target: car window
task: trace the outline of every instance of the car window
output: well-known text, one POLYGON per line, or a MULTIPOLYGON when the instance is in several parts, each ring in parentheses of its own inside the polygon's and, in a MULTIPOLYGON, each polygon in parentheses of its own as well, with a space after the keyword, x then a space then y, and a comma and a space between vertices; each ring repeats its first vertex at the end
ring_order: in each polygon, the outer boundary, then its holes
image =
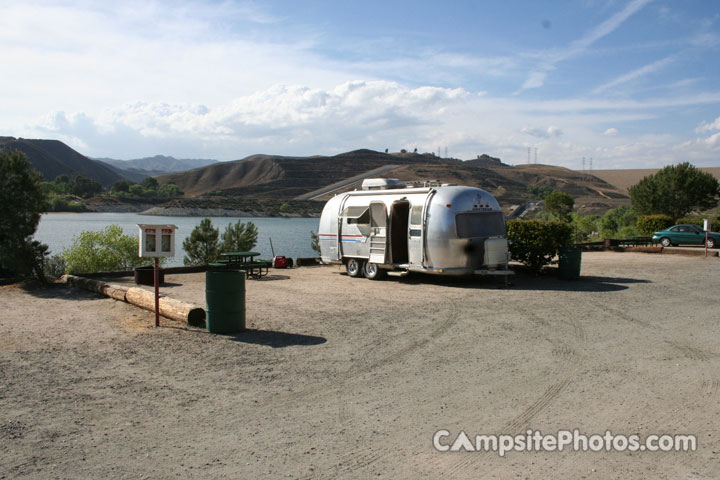
POLYGON ((680 228, 681 227, 674 227, 669 230, 672 232, 677 232, 681 231, 680 228))

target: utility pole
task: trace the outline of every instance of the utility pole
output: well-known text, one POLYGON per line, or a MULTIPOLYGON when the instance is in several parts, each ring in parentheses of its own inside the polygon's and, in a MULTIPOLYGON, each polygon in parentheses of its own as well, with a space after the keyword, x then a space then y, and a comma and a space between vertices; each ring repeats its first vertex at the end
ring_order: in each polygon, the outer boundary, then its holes
POLYGON ((531 156, 531 147, 528 147, 527 150, 527 164, 530 164, 531 156))
POLYGON ((582 171, 585 172, 586 168, 586 161, 585 157, 582 157, 582 171))
POLYGON ((536 146, 535 148, 535 152, 534 163, 537 164, 537 156, 538 150, 536 146))

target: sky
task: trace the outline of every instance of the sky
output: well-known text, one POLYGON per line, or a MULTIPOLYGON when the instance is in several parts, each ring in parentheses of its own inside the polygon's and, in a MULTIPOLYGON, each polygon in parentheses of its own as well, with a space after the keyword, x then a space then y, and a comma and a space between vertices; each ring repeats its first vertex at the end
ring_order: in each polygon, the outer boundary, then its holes
POLYGON ((720 166, 720 2, 713 0, 432 1, 376 0, 345 2, 318 0, 97 2, 89 0, 0 2, 0 136, 60 139, 87 156, 129 159, 163 154, 183 158, 239 159, 257 153, 285 155, 331 155, 357 149, 432 152, 466 160, 485 153, 512 164, 536 162, 580 169, 592 160, 593 168, 653 168, 688 161, 698 166, 720 166))

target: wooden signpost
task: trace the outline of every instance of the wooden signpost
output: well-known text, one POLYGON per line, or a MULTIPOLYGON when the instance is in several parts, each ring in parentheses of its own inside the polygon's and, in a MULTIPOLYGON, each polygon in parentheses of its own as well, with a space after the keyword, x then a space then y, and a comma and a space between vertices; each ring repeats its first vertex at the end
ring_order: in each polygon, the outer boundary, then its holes
POLYGON ((159 317, 160 313, 159 300, 159 258, 164 257, 174 257, 175 253, 175 232, 178 228, 177 226, 168 224, 138 224, 139 230, 139 256, 142 258, 154 258, 154 274, 155 326, 159 327, 159 317))

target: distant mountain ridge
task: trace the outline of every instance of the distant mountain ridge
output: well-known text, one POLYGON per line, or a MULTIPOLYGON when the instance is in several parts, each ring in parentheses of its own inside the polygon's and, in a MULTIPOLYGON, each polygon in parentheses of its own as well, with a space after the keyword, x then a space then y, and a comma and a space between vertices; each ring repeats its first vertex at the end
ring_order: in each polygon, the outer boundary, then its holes
POLYGON ((217 160, 207 159, 178 159, 172 156, 156 155, 155 156, 126 160, 121 160, 109 158, 94 158, 98 160, 120 169, 152 176, 168 173, 181 172, 203 167, 217 163, 217 160))
MULTIPOLYGON (((465 161, 449 158, 441 158, 431 154, 401 153, 385 153, 364 149, 331 156, 291 157, 265 155, 254 155, 241 160, 220 163, 186 172, 158 176, 160 184, 173 182, 190 197, 201 197, 218 201, 223 198, 249 198, 269 200, 306 198, 307 194, 342 181, 385 166, 394 167, 379 176, 404 180, 430 180, 478 187, 487 190, 506 206, 522 204, 536 199, 531 190, 546 189, 563 191, 573 196, 584 213, 594 213, 628 203, 627 193, 600 179, 588 174, 550 165, 524 165, 510 166, 493 157, 482 155, 475 159, 465 161)), ((316 199, 321 200, 345 190, 359 188, 361 181, 348 183, 341 189, 328 191, 327 196, 319 195, 316 199)))
POLYGON ((97 181, 106 187, 123 178, 121 174, 111 168, 107 165, 87 157, 74 150, 62 142, 57 140, 28 139, 9 137, 0 137, 0 151, 12 151, 17 150, 24 153, 33 167, 37 170, 48 180, 52 180, 63 174, 71 176, 78 173, 97 181))

